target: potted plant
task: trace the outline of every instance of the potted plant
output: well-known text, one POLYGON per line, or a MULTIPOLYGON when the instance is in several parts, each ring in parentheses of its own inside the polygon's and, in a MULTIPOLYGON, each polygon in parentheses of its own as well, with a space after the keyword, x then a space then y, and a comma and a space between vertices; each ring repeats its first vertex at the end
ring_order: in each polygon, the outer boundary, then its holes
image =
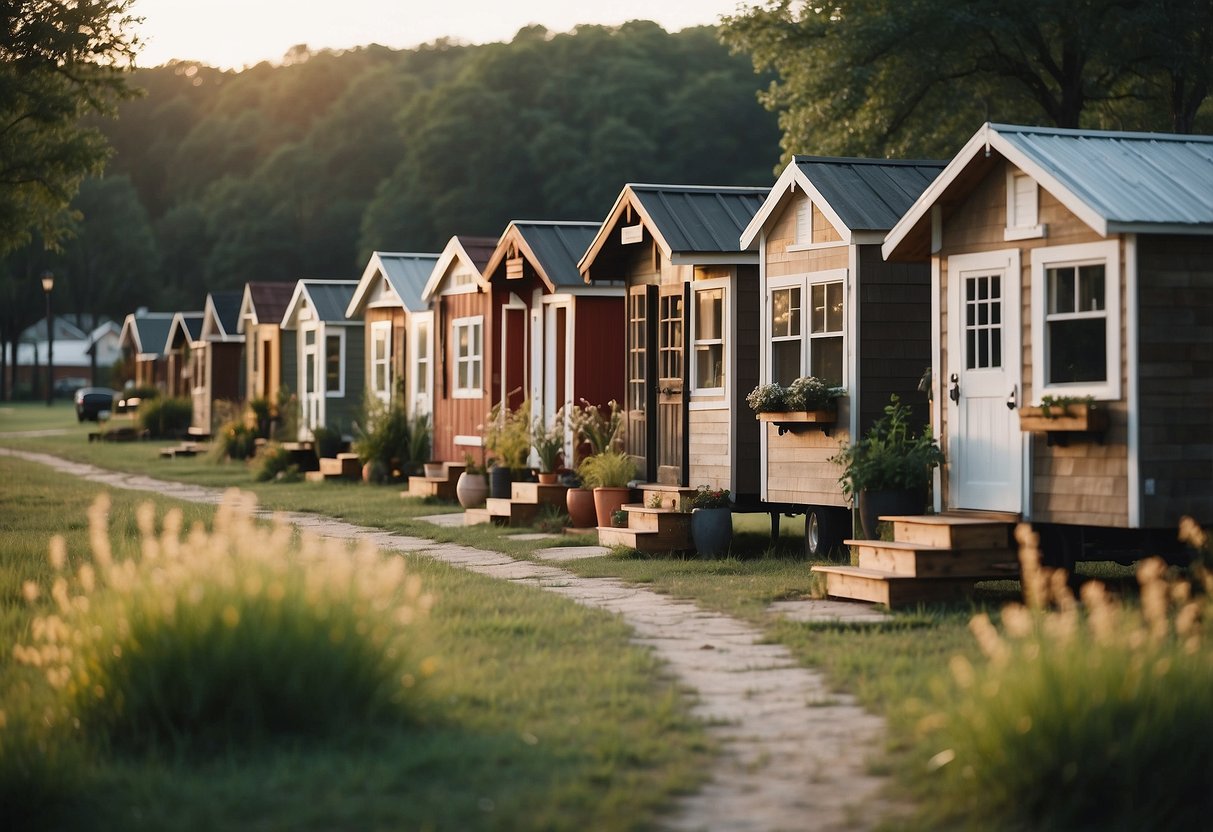
POLYGON ((845 388, 830 386, 818 378, 810 376, 796 379, 786 388, 777 383, 759 384, 745 399, 758 420, 778 424, 781 435, 794 425, 831 425, 837 420, 837 399, 846 394, 845 388))
MULTIPOLYGON (((572 406, 569 416, 574 435, 574 461, 583 446, 588 446, 589 452, 586 456, 598 455, 618 446, 621 441, 623 429, 623 413, 614 399, 604 407, 592 405, 582 398, 581 404, 572 406)), ((598 525, 593 491, 578 477, 566 493, 566 505, 574 528, 586 528, 598 525)))
POLYGON ((369 396, 364 406, 364 421, 367 428, 355 423, 355 430, 358 435, 351 448, 363 464, 363 479, 368 482, 383 483, 393 478, 394 463, 402 464, 410 455, 411 432, 409 419, 403 408, 398 404, 387 406, 369 396))
POLYGON ((697 552, 704 557, 713 558, 727 555, 731 546, 732 532, 730 493, 729 489, 714 489, 702 484, 688 502, 691 509, 690 527, 691 535, 697 552))
POLYGON ((489 474, 490 496, 494 498, 508 499, 511 495, 511 485, 514 471, 524 470, 531 447, 530 400, 525 400, 517 409, 511 410, 507 404, 500 402, 492 407, 483 436, 484 447, 491 453, 496 462, 489 474))
POLYGON ((844 467, 839 480, 844 492, 859 509, 865 539, 877 539, 877 519, 882 515, 923 514, 934 468, 943 462, 943 456, 928 424, 915 436, 909 428, 910 409, 894 394, 884 409, 884 415, 874 423, 860 441, 845 445, 829 460, 844 467))
POLYGON ((476 508, 483 505, 488 492, 488 486, 482 465, 477 464, 469 452, 465 457, 465 468, 456 483, 456 496, 461 506, 466 509, 476 508))
POLYGON ((628 484, 634 477, 636 473, 635 463, 630 456, 618 450, 609 449, 601 453, 587 457, 580 465, 578 471, 584 485, 592 489, 597 523, 601 527, 610 527, 612 514, 619 509, 629 498, 631 490, 628 484))
POLYGON ((536 419, 532 427, 531 443, 539 462, 539 483, 544 484, 556 484, 557 468, 563 452, 564 438, 562 414, 558 412, 551 427, 545 426, 542 419, 536 419))

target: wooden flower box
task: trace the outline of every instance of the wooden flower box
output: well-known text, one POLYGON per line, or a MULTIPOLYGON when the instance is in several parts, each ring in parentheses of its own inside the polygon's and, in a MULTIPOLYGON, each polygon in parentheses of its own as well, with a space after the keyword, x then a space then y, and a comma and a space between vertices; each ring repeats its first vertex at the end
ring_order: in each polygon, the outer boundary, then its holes
POLYGON ((756 417, 759 421, 771 423, 777 426, 779 436, 791 431, 811 429, 821 430, 826 436, 830 435, 837 418, 837 410, 820 410, 784 412, 765 412, 757 413, 756 417))
POLYGON ((1021 408, 1019 412, 1021 430, 1027 432, 1042 432, 1048 434, 1048 444, 1065 444, 1070 437, 1079 438, 1091 437, 1101 442, 1108 425, 1108 411, 1088 403, 1079 402, 1062 405, 1053 405, 1047 408, 1040 406, 1021 408))

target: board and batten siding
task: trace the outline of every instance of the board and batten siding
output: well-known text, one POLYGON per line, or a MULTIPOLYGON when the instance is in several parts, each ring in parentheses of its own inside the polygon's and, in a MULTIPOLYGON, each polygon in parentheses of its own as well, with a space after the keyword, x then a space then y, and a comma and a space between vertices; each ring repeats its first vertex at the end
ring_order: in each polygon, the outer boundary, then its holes
POLYGON ((493 373, 496 330, 490 306, 490 294, 486 292, 473 292, 463 294, 439 295, 435 303, 434 356, 437 362, 434 375, 433 456, 435 461, 462 462, 469 451, 478 464, 484 461, 480 447, 455 444, 455 436, 480 436, 494 400, 490 383, 493 373), (481 398, 455 398, 455 345, 452 340, 451 323, 458 318, 483 316, 481 398))
MULTIPOLYGON (((1104 443, 1078 442, 1065 446, 1048 446, 1043 436, 1024 435, 1031 454, 1030 514, 1035 521, 1115 527, 1128 527, 1128 476, 1127 405, 1123 393, 1127 388, 1127 350, 1125 302, 1124 247, 1121 241, 1121 400, 1101 403, 1109 411, 1109 426, 1104 443)), ((941 358, 939 381, 949 378, 947 295, 947 256, 1018 248, 1020 254, 1022 344, 1020 403, 1026 405, 1037 400, 1032 388, 1031 321, 1031 253, 1034 249, 1101 241, 1105 240, 1044 189, 1039 189, 1039 222, 1047 228, 1045 237, 1006 242, 1006 185, 1009 163, 1000 159, 961 203, 947 210, 943 223, 940 272, 941 358)), ((941 401, 940 445, 947 448, 949 401, 941 401)), ((945 506, 949 504, 947 470, 942 478, 945 506)), ((937 390, 946 391, 946 384, 936 383, 937 390)))
POLYGON ((1143 527, 1174 527, 1185 513, 1205 524, 1213 523, 1213 238, 1190 236, 1138 236, 1138 388, 1139 476, 1143 527))

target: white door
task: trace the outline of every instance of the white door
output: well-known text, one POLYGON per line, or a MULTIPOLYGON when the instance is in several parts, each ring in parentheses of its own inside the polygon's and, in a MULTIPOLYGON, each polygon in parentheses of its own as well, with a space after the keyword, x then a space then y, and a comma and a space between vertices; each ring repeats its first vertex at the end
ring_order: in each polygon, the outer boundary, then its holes
POLYGON ((301 398, 301 416, 299 430, 301 440, 311 440, 313 429, 324 424, 324 361, 320 350, 321 338, 316 324, 300 326, 301 358, 299 367, 301 398))
POLYGON ((393 361, 391 348, 392 340, 392 322, 388 320, 372 322, 370 326, 370 380, 371 392, 385 407, 390 406, 394 387, 394 381, 392 369, 393 361))
POLYGON ((418 313, 411 316, 411 340, 412 370, 410 380, 410 391, 411 413, 416 414, 424 413, 428 414, 432 412, 433 372, 431 327, 432 313, 418 313))
POLYGON ((1017 415, 1021 377, 1020 270, 1018 249, 949 257, 947 263, 948 295, 948 375, 943 386, 948 417, 949 504, 950 508, 1021 512, 1022 504, 1023 443, 1017 415))

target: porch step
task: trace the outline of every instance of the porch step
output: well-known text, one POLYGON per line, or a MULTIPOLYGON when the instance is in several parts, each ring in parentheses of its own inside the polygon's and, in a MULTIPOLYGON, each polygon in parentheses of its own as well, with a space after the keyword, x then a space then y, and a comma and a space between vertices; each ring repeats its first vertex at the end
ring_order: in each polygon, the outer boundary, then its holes
POLYGON ((1010 515, 991 516, 970 514, 945 514, 936 515, 882 516, 880 520, 892 523, 894 540, 939 549, 1004 549, 1010 547, 1011 535, 1011 524, 1017 520, 1001 519, 1010 515))
POLYGON ((866 540, 844 540, 858 556, 858 567, 908 577, 1005 577, 1008 573, 1007 564, 1014 565, 1016 555, 1012 549, 947 549, 924 546, 912 543, 866 540))
POLYGON ((682 500, 691 498, 696 492, 697 488, 682 487, 655 483, 643 483, 637 487, 642 493, 642 505, 647 507, 656 494, 660 496, 662 509, 677 511, 680 509, 682 500))
POLYGON ((492 523, 494 519, 487 509, 467 509, 464 514, 464 526, 487 524, 492 523))
POLYGON ((628 528, 644 531, 657 531, 670 536, 680 535, 689 540, 690 514, 665 508, 651 508, 646 505, 638 504, 626 504, 621 507, 628 514, 628 528))
POLYGON ((688 550, 690 546, 689 536, 685 539, 675 539, 654 530, 643 530, 631 528, 597 527, 599 544, 605 546, 623 546, 643 552, 656 553, 688 550))
POLYGON ((826 575, 827 595, 837 598, 861 600, 885 605, 891 608, 922 602, 950 600, 964 596, 971 591, 975 579, 959 577, 924 579, 892 574, 887 572, 859 567, 819 565, 812 568, 813 572, 826 575))
POLYGON ((522 482, 511 483, 511 502, 533 505, 552 505, 564 510, 566 505, 566 498, 567 486, 556 484, 546 484, 522 482))
POLYGON ((325 479, 349 479, 354 480, 361 479, 361 472, 362 464, 356 454, 348 453, 340 453, 334 458, 320 458, 319 463, 319 472, 325 479))
POLYGON ((452 500, 456 499, 457 476, 454 480, 448 479, 430 478, 419 476, 409 476, 408 481, 408 490, 401 492, 401 497, 434 497, 452 500))
POLYGON ((541 507, 539 503, 523 503, 501 498, 487 498, 485 508, 494 521, 511 526, 530 526, 538 515, 541 507))
POLYGON ((620 508, 627 513, 627 528, 598 527, 600 545, 611 546, 619 545, 630 547, 645 552, 691 551, 692 547, 690 532, 690 515, 665 508, 653 508, 640 504, 625 504, 620 508))

